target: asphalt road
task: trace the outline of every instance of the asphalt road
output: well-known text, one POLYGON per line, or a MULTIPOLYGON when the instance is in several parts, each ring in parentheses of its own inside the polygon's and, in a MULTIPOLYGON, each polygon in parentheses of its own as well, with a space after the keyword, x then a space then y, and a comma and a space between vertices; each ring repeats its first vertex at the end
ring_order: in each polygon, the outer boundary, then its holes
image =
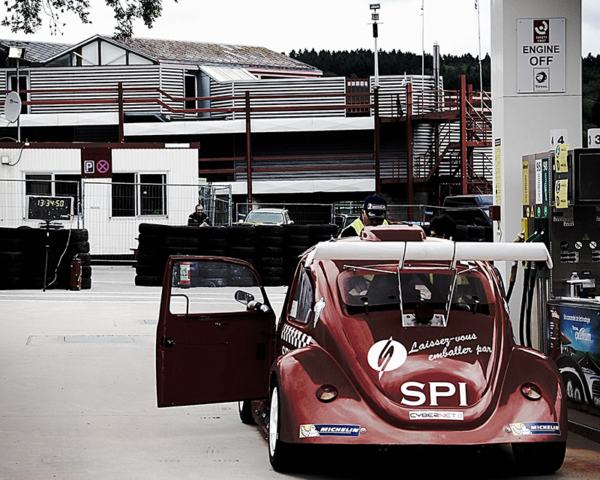
MULTIPOLYGON (((436 478, 466 478, 481 479, 520 478, 509 450, 503 446, 484 449, 403 448, 380 452, 363 449, 326 449, 303 451, 304 458, 297 473, 282 476, 271 469, 268 459, 266 442, 258 428, 240 424, 236 403, 162 409, 156 407, 154 371, 154 342, 160 296, 160 288, 133 286, 134 270, 126 267, 94 267, 92 291, 71 292, 62 290, 34 291, 0 291, 0 326, 3 340, 0 352, 0 480, 74 479, 81 480, 142 479, 202 479, 301 478, 305 479, 436 478)), ((570 433, 565 464, 556 476, 531 478, 600 479, 600 445, 570 433)), ((280 309, 286 291, 282 288, 269 288, 269 296, 276 309, 280 309)))

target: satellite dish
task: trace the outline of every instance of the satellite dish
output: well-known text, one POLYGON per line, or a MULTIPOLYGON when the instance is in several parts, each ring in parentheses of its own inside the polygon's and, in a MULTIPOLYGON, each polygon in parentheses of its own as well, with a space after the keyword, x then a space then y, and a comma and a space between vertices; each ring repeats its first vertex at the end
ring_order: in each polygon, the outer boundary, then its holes
POLYGON ((4 111, 6 119, 11 123, 16 121, 19 117, 21 112, 22 103, 18 93, 13 91, 7 94, 5 100, 4 107, 4 111))

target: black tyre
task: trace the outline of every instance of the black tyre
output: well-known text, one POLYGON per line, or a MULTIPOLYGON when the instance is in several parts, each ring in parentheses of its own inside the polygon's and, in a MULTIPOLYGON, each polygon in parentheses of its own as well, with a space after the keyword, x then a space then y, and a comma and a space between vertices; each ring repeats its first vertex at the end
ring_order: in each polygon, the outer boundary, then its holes
POLYGON ((168 249, 170 247, 174 247, 178 248, 180 247, 193 248, 198 248, 198 238, 182 237, 166 237, 165 241, 165 245, 168 249))
POLYGON ((283 237, 284 231, 283 226, 277 225, 258 225, 254 228, 256 228, 256 232, 257 236, 262 237, 268 236, 283 237))
POLYGON ((89 253, 85 253, 83 254, 78 254, 78 256, 82 262, 83 267, 84 266, 91 265, 91 256, 89 253))
POLYGON ((168 226, 166 232, 167 237, 192 238, 198 238, 198 227, 193 226, 187 227, 189 226, 168 226))
POLYGON ((264 257, 260 259, 260 264, 264 267, 278 267, 283 266, 284 262, 282 257, 264 257))
POLYGON ((240 419, 243 424, 250 425, 254 425, 255 423, 254 419, 252 415, 251 406, 251 400, 245 400, 238 402, 238 407, 240 419))
POLYGON ((279 394, 279 388, 276 384, 272 387, 269 422, 269 436, 268 440, 269 446, 269 460, 274 470, 282 473, 289 472, 294 468, 294 445, 283 442, 279 439, 281 428, 281 408, 279 394))
POLYGON ((203 227, 197 228, 198 237, 202 239, 226 239, 228 236, 228 228, 220 226, 216 227, 206 226, 208 227, 203 227))
POLYGON ((138 230, 140 234, 146 234, 166 237, 170 231, 170 227, 168 225, 156 224, 143 223, 139 225, 138 230))
POLYGON ((15 238, 0 238, 0 252, 14 251, 22 249, 22 244, 23 246, 22 240, 15 238))
POLYGON ((284 234, 286 238, 293 235, 306 236, 310 236, 310 225, 304 225, 290 224, 288 225, 284 225, 284 234))
POLYGON ((135 280, 135 286, 162 286, 163 276, 146 276, 136 275, 135 280))
POLYGON ((262 280, 264 286, 280 286, 285 285, 285 284, 283 273, 283 271, 281 276, 261 276, 261 280, 262 280))
POLYGON ((282 248, 278 247, 274 247, 266 246, 257 249, 257 254, 260 258, 265 257, 281 257, 283 252, 282 253, 282 248))
POLYGON ((0 265, 4 265, 24 262, 26 260, 24 252, 0 252, 0 265))
POLYGON ((67 252, 68 253, 89 253, 90 251, 90 247, 89 242, 71 242, 68 247, 67 252))
POLYGON ((264 277, 281 277, 283 274, 283 267, 279 266, 280 267, 264 267, 259 269, 259 273, 261 274, 261 278, 264 277))
POLYGON ((227 249, 223 248, 204 248, 206 249, 201 249, 199 255, 212 256, 226 257, 227 255, 227 249))
POLYGON ((166 237, 164 236, 145 234, 139 234, 138 239, 140 245, 151 245, 157 247, 161 247, 165 245, 165 241, 166 237))
POLYGON ((233 246, 229 246, 229 255, 233 258, 254 258, 257 250, 253 247, 233 246))
POLYGON ((22 285, 21 278, 14 276, 6 276, 2 275, 0 278, 0 290, 12 289, 16 289, 23 288, 22 285))
POLYGON ((166 255, 157 255, 143 254, 139 253, 137 259, 137 265, 161 265, 164 267, 166 263, 166 255))
POLYGON ((580 378, 575 374, 571 372, 564 372, 561 374, 565 387, 565 389, 568 399, 577 403, 585 403, 585 397, 583 385, 580 378))
POLYGON ((141 265, 139 263, 136 267, 136 274, 142 276, 161 276, 164 271, 164 267, 157 265, 141 265))
POLYGON ((90 266, 82 266, 82 268, 81 272, 82 278, 91 278, 92 274, 92 267, 90 266))
POLYGON ((166 247, 165 252, 167 256, 176 255, 200 255, 199 248, 195 247, 185 247, 175 246, 173 247, 166 247))
POLYGON ((257 243, 257 247, 259 246, 272 247, 280 247, 284 244, 284 240, 283 236, 263 236, 265 237, 260 237, 259 241, 257 243))
POLYGON ((92 285, 92 277, 86 278, 85 277, 81 279, 81 288, 82 290, 91 289, 92 285))
POLYGON ((287 246, 288 245, 293 245, 304 246, 308 247, 312 245, 311 240, 311 236, 309 235, 291 235, 291 236, 285 238, 287 246))
POLYGON ((551 474, 560 469, 564 461, 566 450, 566 442, 541 442, 537 443, 518 443, 512 444, 513 454, 520 471, 536 475, 546 475, 551 474))

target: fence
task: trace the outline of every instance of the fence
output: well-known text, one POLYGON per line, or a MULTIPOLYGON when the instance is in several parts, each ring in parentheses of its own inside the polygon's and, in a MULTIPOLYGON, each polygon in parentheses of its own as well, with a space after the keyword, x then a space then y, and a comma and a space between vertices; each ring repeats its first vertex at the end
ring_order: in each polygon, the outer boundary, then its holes
POLYGON ((321 224, 333 223, 334 208, 333 204, 312 204, 290 203, 238 203, 236 206, 236 213, 235 217, 236 221, 242 221, 246 217, 250 210, 269 208, 282 209, 286 209, 289 213, 291 220, 296 224, 302 225, 321 224))
MULTIPOLYGON (((293 223, 301 225, 336 223, 334 217, 338 215, 359 215, 363 206, 362 202, 345 202, 333 204, 268 203, 257 204, 240 203, 232 205, 230 187, 223 186, 184 184, 166 184, 147 176, 144 183, 116 182, 109 179, 99 179, 75 181, 59 180, 50 174, 32 174, 23 179, 0 179, 0 226, 5 227, 29 226, 35 228, 40 226, 40 220, 28 218, 28 196, 56 196, 73 198, 73 217, 59 220, 65 228, 86 228, 89 233, 90 253, 96 257, 106 255, 131 256, 136 248, 140 223, 150 223, 166 225, 187 225, 189 215, 194 212, 195 205, 202 202, 213 226, 230 225, 245 218, 250 208, 286 208, 293 223)), ((388 219, 393 222, 418 222, 425 225, 435 216, 444 212, 443 207, 427 205, 388 205, 388 219)), ((478 206, 469 210, 482 210, 478 206)))

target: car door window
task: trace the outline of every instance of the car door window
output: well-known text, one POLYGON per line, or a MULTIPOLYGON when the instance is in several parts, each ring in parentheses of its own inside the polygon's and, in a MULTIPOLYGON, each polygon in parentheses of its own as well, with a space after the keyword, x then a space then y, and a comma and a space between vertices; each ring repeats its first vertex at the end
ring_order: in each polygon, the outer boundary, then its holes
POLYGON ((173 263, 169 309, 171 314, 199 314, 215 312, 242 312, 248 310, 246 305, 235 300, 235 294, 239 289, 250 295, 247 298, 264 304, 263 293, 253 272, 250 268, 240 264, 211 260, 178 260, 173 263))
POLYGON ((314 304, 314 289, 310 277, 306 271, 302 270, 298 280, 295 285, 290 308, 289 315, 290 318, 300 323, 305 324, 309 323, 312 315, 314 304))

